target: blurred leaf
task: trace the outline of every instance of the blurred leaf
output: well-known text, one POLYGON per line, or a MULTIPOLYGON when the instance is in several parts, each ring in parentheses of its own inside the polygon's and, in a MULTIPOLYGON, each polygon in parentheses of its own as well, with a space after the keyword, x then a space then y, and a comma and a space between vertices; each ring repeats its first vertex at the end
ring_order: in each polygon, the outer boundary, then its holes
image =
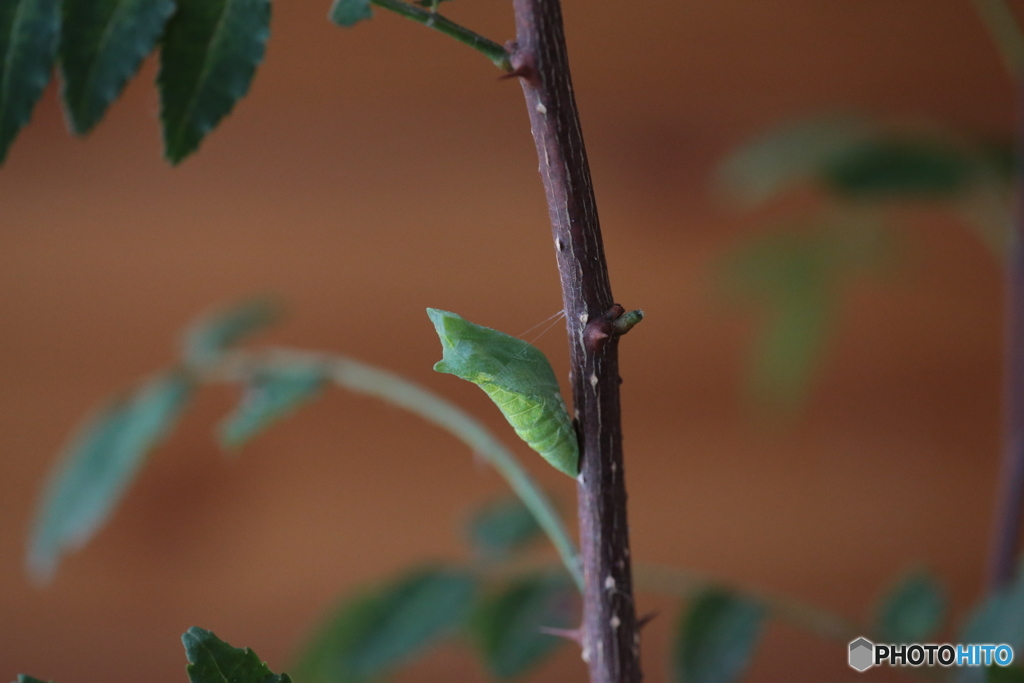
POLYGON ((177 164, 198 148, 203 139, 248 91, 257 66, 263 60, 271 13, 270 0, 178 0, 178 9, 168 25, 161 52, 161 66, 158 78, 166 158, 173 164, 177 164))
MULTIPOLYGON (((1017 652, 1024 646, 1024 572, 1019 571, 1014 581, 976 604, 969 615, 961 631, 958 643, 1002 643, 1010 645, 1017 652)), ((984 671, 976 667, 962 667, 957 671, 955 679, 963 683, 971 683, 984 680, 984 671)))
POLYGON ((861 200, 910 199, 927 199, 944 198, 964 192, 974 179, 974 161, 967 151, 936 137, 885 136, 855 145, 829 160, 822 167, 822 178, 828 187, 842 197, 861 200))
POLYGON ((760 311, 760 325, 752 348, 749 375, 751 394, 761 404, 778 409, 791 409, 801 405, 834 326, 845 290, 857 274, 881 270, 893 251, 880 227, 873 222, 835 219, 835 223, 814 224, 809 228, 772 234, 752 240, 727 258, 723 268, 726 287, 733 297, 756 304, 760 311))
POLYGON ((773 198, 799 184, 812 181, 820 175, 820 169, 832 159, 869 138, 874 130, 864 122, 851 117, 829 117, 808 120, 778 128, 741 147, 722 164, 719 174, 721 184, 735 198, 750 205, 760 204, 773 198))
POLYGON ((509 498, 492 502, 477 511, 470 523, 468 531, 470 541, 475 551, 481 556, 491 558, 505 558, 520 550, 542 536, 542 531, 532 512, 517 498, 509 498))
POLYGON ((86 134, 100 121, 110 104, 118 97, 128 80, 136 74, 143 60, 154 48, 175 8, 175 0, 64 0, 60 45, 60 57, 64 83, 63 96, 71 128, 77 134, 86 134))
POLYGON ((874 632, 881 641, 887 643, 920 643, 935 635, 941 627, 946 607, 946 595, 944 589, 934 577, 924 572, 917 572, 904 577, 889 590, 880 603, 875 619, 875 628, 874 632))
POLYGON ((280 316, 280 307, 276 302, 263 298, 256 298, 245 301, 207 316, 192 325, 185 334, 182 353, 186 363, 196 365, 202 365, 215 361, 219 355, 245 338, 264 329, 277 321, 280 316))
POLYGON ((567 641, 563 638, 540 632, 542 627, 567 628, 572 625, 575 593, 571 582, 562 575, 541 575, 514 581, 500 592, 483 600, 475 611, 471 624, 472 635, 490 672, 499 679, 511 679, 526 673, 567 641))
POLYGON ((985 683, 1024 683, 1024 668, 1013 666, 1006 667, 998 666, 990 666, 985 668, 985 683))
POLYGON ((412 572, 394 582, 346 600, 320 630, 301 659, 294 677, 304 683, 357 683, 374 680, 395 669, 439 640, 461 628, 469 615, 476 592, 476 581, 470 574, 456 570, 427 568, 412 572))
POLYGON ((0 164, 5 160, 11 144, 21 129, 29 120, 33 109, 49 81, 56 51, 60 21, 59 0, 6 0, 0 3, 0 164))
POLYGON ((111 405, 88 422, 68 447, 60 464, 49 480, 37 514, 30 542, 28 565, 32 574, 42 580, 48 580, 54 572, 61 556, 84 545, 105 522, 138 472, 151 449, 171 431, 192 392, 192 384, 183 374, 175 372, 155 378, 142 386, 132 395, 111 405))
POLYGON ((1006 643, 1017 649, 1024 646, 1024 582, 1019 575, 1014 582, 994 593, 975 606, 966 622, 959 642, 968 643, 1006 643))
POLYGON ((361 21, 368 19, 372 17, 371 3, 370 0, 334 0, 330 13, 330 19, 334 22, 343 27, 350 27, 361 21))
POLYGON ((291 679, 286 674, 276 675, 248 648, 243 649, 235 648, 222 641, 213 633, 197 627, 192 627, 181 637, 188 660, 187 672, 191 683, 290 683, 291 679))
POLYGON ((46 683, 46 682, 27 675, 19 674, 15 683, 46 683))
POLYGON ((675 681, 679 683, 729 683, 740 678, 748 666, 759 637, 764 616, 763 607, 723 591, 712 589, 701 594, 693 600, 680 622, 674 645, 675 681))
POLYGON ((323 368, 317 365, 297 364, 292 366, 261 370, 246 386, 242 400, 233 413, 220 424, 219 433, 221 444, 228 448, 237 448, 275 422, 290 414, 319 395, 327 382, 323 368))

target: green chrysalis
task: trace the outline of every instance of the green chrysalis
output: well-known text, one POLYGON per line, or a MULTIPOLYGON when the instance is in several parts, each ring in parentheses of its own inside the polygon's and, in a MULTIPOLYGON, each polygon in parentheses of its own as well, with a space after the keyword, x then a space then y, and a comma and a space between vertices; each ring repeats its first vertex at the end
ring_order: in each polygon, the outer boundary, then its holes
POLYGON ((520 437, 555 468, 575 478, 578 473, 579 448, 575 431, 560 392, 558 382, 549 362, 541 351, 527 342, 498 331, 471 323, 454 313, 428 308, 427 313, 434 324, 443 346, 443 359, 434 365, 434 370, 454 375, 476 384, 488 394, 520 437))

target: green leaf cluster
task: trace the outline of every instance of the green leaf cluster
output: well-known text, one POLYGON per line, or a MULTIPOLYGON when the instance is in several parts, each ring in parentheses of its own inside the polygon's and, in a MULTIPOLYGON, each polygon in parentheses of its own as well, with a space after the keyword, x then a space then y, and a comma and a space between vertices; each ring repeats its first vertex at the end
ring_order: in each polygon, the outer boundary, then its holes
POLYGON ((175 165, 197 149, 205 136, 227 115, 248 90, 256 68, 263 59, 271 14, 270 0, 13 0, 0 4, 0 163, 5 159, 12 142, 28 120, 56 65, 62 74, 62 97, 71 131, 84 136, 96 126, 150 53, 160 47, 160 70, 158 78, 165 157, 175 165))

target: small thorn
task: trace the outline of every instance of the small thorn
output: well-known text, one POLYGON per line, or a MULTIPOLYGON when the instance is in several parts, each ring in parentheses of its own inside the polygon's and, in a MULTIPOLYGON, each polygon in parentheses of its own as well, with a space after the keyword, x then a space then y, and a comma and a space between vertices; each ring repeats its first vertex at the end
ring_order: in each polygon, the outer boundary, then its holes
POLYGON ((658 612, 654 611, 647 614, 639 618, 636 625, 637 631, 641 630, 655 618, 658 616, 658 612))
POLYGON ((548 635, 565 638, 574 642, 581 646, 583 641, 582 628, 570 629, 540 626, 539 631, 542 633, 548 635))
POLYGON ((505 74, 499 76, 498 80, 506 80, 514 78, 523 78, 528 81, 533 81, 536 77, 536 73, 532 66, 528 64, 522 64, 505 74))

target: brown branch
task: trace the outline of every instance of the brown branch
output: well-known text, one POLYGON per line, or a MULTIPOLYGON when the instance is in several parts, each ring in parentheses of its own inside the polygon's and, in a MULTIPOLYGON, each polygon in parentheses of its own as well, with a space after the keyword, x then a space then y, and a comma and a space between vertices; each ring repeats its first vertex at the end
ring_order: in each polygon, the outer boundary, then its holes
POLYGON ((1004 438, 1002 459, 999 472, 994 534, 989 557, 989 591, 997 591, 1015 578, 1024 510, 1024 204, 1024 99, 1024 75, 1018 70, 1014 75, 1017 103, 1016 111, 1014 197, 1015 203, 1012 227, 1006 241, 1006 253, 1004 307, 1004 438))
POLYGON ((588 663, 592 683, 638 683, 641 679, 638 630, 633 597, 621 439, 617 345, 624 326, 613 324, 624 313, 612 298, 591 179, 572 87, 558 0, 513 0, 518 40, 508 46, 514 75, 519 77, 525 95, 550 214, 570 344, 572 394, 581 450, 581 470, 578 479, 578 509, 584 577, 583 657, 588 663))

